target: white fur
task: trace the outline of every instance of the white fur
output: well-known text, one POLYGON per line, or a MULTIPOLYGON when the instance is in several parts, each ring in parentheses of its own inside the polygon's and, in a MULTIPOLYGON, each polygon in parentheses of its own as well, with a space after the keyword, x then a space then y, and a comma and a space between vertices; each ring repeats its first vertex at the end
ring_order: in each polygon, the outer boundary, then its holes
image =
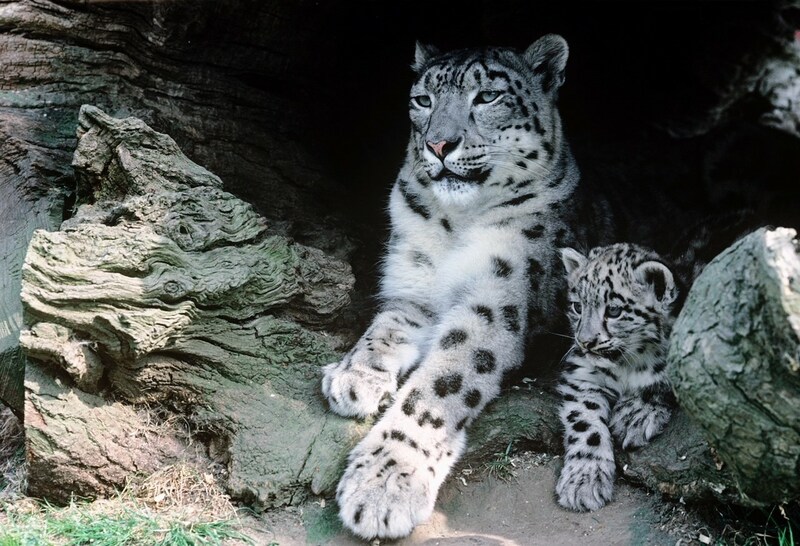
POLYGON ((666 383, 664 367, 665 348, 672 318, 670 311, 677 295, 673 275, 654 253, 631 245, 620 244, 593 249, 587 257, 570 248, 562 249, 561 254, 569 282, 570 300, 579 304, 580 314, 574 306, 571 312, 576 345, 565 357, 565 370, 558 390, 564 395, 560 415, 564 431, 565 460, 556 488, 558 502, 566 508, 578 511, 599 509, 613 497, 614 464, 613 438, 626 450, 641 447, 663 431, 671 415, 671 409, 660 395, 642 395, 648 389, 664 390, 666 383), (638 306, 641 315, 648 306, 654 308, 658 316, 648 322, 632 312, 623 323, 606 313, 608 306, 617 304, 619 295, 638 306), (662 281, 664 292, 659 296, 651 281, 654 275, 662 281), (603 355, 611 348, 623 354, 615 359, 603 355))
POLYGON ((463 182, 442 181, 433 183, 433 193, 443 206, 461 209, 468 207, 478 198, 479 192, 478 184, 463 182))
MULTIPOLYGON (((490 75, 480 65, 470 66, 461 83, 453 86, 445 75, 426 79, 423 73, 411 89, 411 97, 427 96, 431 102, 412 100, 409 112, 413 128, 404 164, 390 196, 391 237, 382 266, 381 308, 367 331, 343 360, 325 367, 321 387, 333 410, 344 415, 371 415, 389 398, 392 403, 352 452, 336 492, 343 523, 362 538, 405 536, 431 515, 439 488, 465 448, 466 429, 488 403, 499 394, 503 373, 522 363, 529 305, 536 305, 537 310, 555 311, 554 288, 546 285, 540 293, 532 292, 527 270, 534 261, 539 268, 549 267, 555 256, 555 235, 569 230, 551 204, 567 201, 577 185, 578 172, 562 134, 553 89, 543 91, 541 74, 533 75, 531 60, 561 71, 566 60, 566 43, 551 36, 525 56, 502 50, 503 66, 488 58, 483 61, 525 83, 528 118, 520 118, 522 110, 505 95, 490 104, 474 102, 490 75), (427 146, 444 140, 452 144, 440 159, 427 146), (533 114, 547 131, 546 139, 533 130, 533 114), (540 237, 525 235, 526 230, 547 226, 540 237), (480 79, 474 77, 475 70, 485 71, 480 79), (410 371, 404 385, 397 383, 410 371)), ((417 44, 414 70, 444 70, 430 60, 435 51, 417 44)), ((547 274, 538 283, 553 282, 547 274)), ((549 327, 547 323, 535 325, 540 331, 549 327)), ((558 86, 560 78, 548 80, 558 86)))

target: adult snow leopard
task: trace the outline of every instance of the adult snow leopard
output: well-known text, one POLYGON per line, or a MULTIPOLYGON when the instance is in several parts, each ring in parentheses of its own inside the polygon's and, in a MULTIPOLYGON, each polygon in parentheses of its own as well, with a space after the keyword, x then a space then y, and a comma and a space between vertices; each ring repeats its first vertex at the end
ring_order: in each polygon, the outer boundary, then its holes
POLYGON ((592 249, 587 257, 572 248, 562 249, 562 256, 568 279, 570 307, 569 314, 576 342, 564 358, 562 376, 558 389, 563 398, 560 415, 564 431, 565 461, 555 490, 561 506, 580 511, 599 509, 612 498, 615 470, 613 437, 624 450, 644 446, 667 426, 675 401, 665 372, 667 343, 674 319, 678 290, 674 276, 658 254, 637 245, 619 243, 592 249))
POLYGON ((439 488, 464 449, 467 427, 499 392, 503 374, 522 363, 527 335, 543 334, 563 311, 555 302, 564 285, 557 248, 571 243, 572 235, 563 218, 580 177, 564 135, 555 102, 562 83, 569 50, 563 37, 547 34, 522 52, 507 48, 468 49, 443 54, 417 43, 413 68, 417 75, 410 92, 409 112, 412 126, 406 158, 390 196, 391 234, 383 266, 380 294, 382 304, 371 325, 343 360, 325 367, 322 388, 332 410, 344 416, 375 415, 385 398, 393 401, 371 430, 352 451, 336 492, 341 519, 352 532, 362 537, 403 537, 431 515, 439 488))

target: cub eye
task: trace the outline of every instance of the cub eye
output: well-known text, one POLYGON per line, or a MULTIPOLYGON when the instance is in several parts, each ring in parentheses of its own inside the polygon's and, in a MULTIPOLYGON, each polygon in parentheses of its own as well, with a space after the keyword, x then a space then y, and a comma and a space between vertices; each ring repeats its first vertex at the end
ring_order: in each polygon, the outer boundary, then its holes
POLYGON ((609 318, 617 318, 621 315, 622 311, 621 307, 617 305, 608 305, 605 310, 605 315, 609 318))
POLYGON ((574 301, 570 302, 570 307, 571 311, 579 315, 581 314, 582 310, 582 306, 580 302, 578 301, 574 301))
POLYGON ((487 104, 495 101, 502 93, 498 91, 480 91, 474 100, 474 104, 487 104))
POLYGON ((428 108, 431 106, 432 102, 429 96, 424 95, 413 96, 411 100, 414 104, 419 107, 424 108, 428 108))

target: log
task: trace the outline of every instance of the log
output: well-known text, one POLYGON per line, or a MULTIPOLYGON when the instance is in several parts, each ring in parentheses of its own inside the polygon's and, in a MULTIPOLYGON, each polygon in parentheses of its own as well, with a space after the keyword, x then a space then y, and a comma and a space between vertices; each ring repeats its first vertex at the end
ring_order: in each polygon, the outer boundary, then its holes
POLYGON ((326 329, 347 305, 354 280, 347 263, 270 232, 268 223, 249 205, 221 189, 221 179, 187 159, 170 137, 155 132, 136 118, 118 120, 88 105, 79 114, 79 141, 73 161, 79 185, 92 196, 57 232, 38 230, 33 234, 23 268, 22 298, 26 325, 19 342, 33 363, 25 372, 26 452, 30 466, 29 494, 64 502, 72 492, 91 497, 121 486, 131 472, 148 473, 189 449, 176 431, 160 436, 148 431, 147 423, 158 419, 140 408, 150 407, 184 416, 195 436, 204 439, 208 457, 227 468, 227 485, 233 495, 265 507, 297 501, 311 490, 331 490, 346 452, 363 427, 328 414, 319 395, 318 365, 337 359, 344 340, 326 329), (124 447, 124 458, 115 452, 114 445, 124 447))
POLYGON ((712 445, 707 441, 701 428, 689 418, 685 411, 680 409, 674 413, 666 430, 646 447, 630 452, 619 451, 617 457, 618 473, 632 483, 641 485, 674 500, 689 503, 702 503, 714 501, 729 505, 742 503, 734 478, 729 468, 721 463, 712 445))
POLYGON ((735 480, 738 504, 761 506, 786 502, 800 497, 800 317, 800 257, 794 229, 778 228, 773 230, 761 229, 741 239, 713 260, 696 280, 674 328, 669 349, 669 363, 674 387, 681 405, 703 432, 735 480))

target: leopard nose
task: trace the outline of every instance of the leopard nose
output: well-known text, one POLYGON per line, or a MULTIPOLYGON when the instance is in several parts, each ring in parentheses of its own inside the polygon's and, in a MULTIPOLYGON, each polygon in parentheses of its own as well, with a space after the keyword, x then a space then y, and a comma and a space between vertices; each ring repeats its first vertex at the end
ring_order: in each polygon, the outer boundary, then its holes
POLYGON ((426 142, 426 146, 429 148, 438 159, 442 160, 451 152, 456 148, 460 142, 460 138, 454 141, 442 140, 436 143, 429 141, 426 142))
POLYGON ((586 350, 590 350, 594 348, 597 344, 597 339, 592 336, 587 336, 578 334, 575 339, 580 348, 586 350))

